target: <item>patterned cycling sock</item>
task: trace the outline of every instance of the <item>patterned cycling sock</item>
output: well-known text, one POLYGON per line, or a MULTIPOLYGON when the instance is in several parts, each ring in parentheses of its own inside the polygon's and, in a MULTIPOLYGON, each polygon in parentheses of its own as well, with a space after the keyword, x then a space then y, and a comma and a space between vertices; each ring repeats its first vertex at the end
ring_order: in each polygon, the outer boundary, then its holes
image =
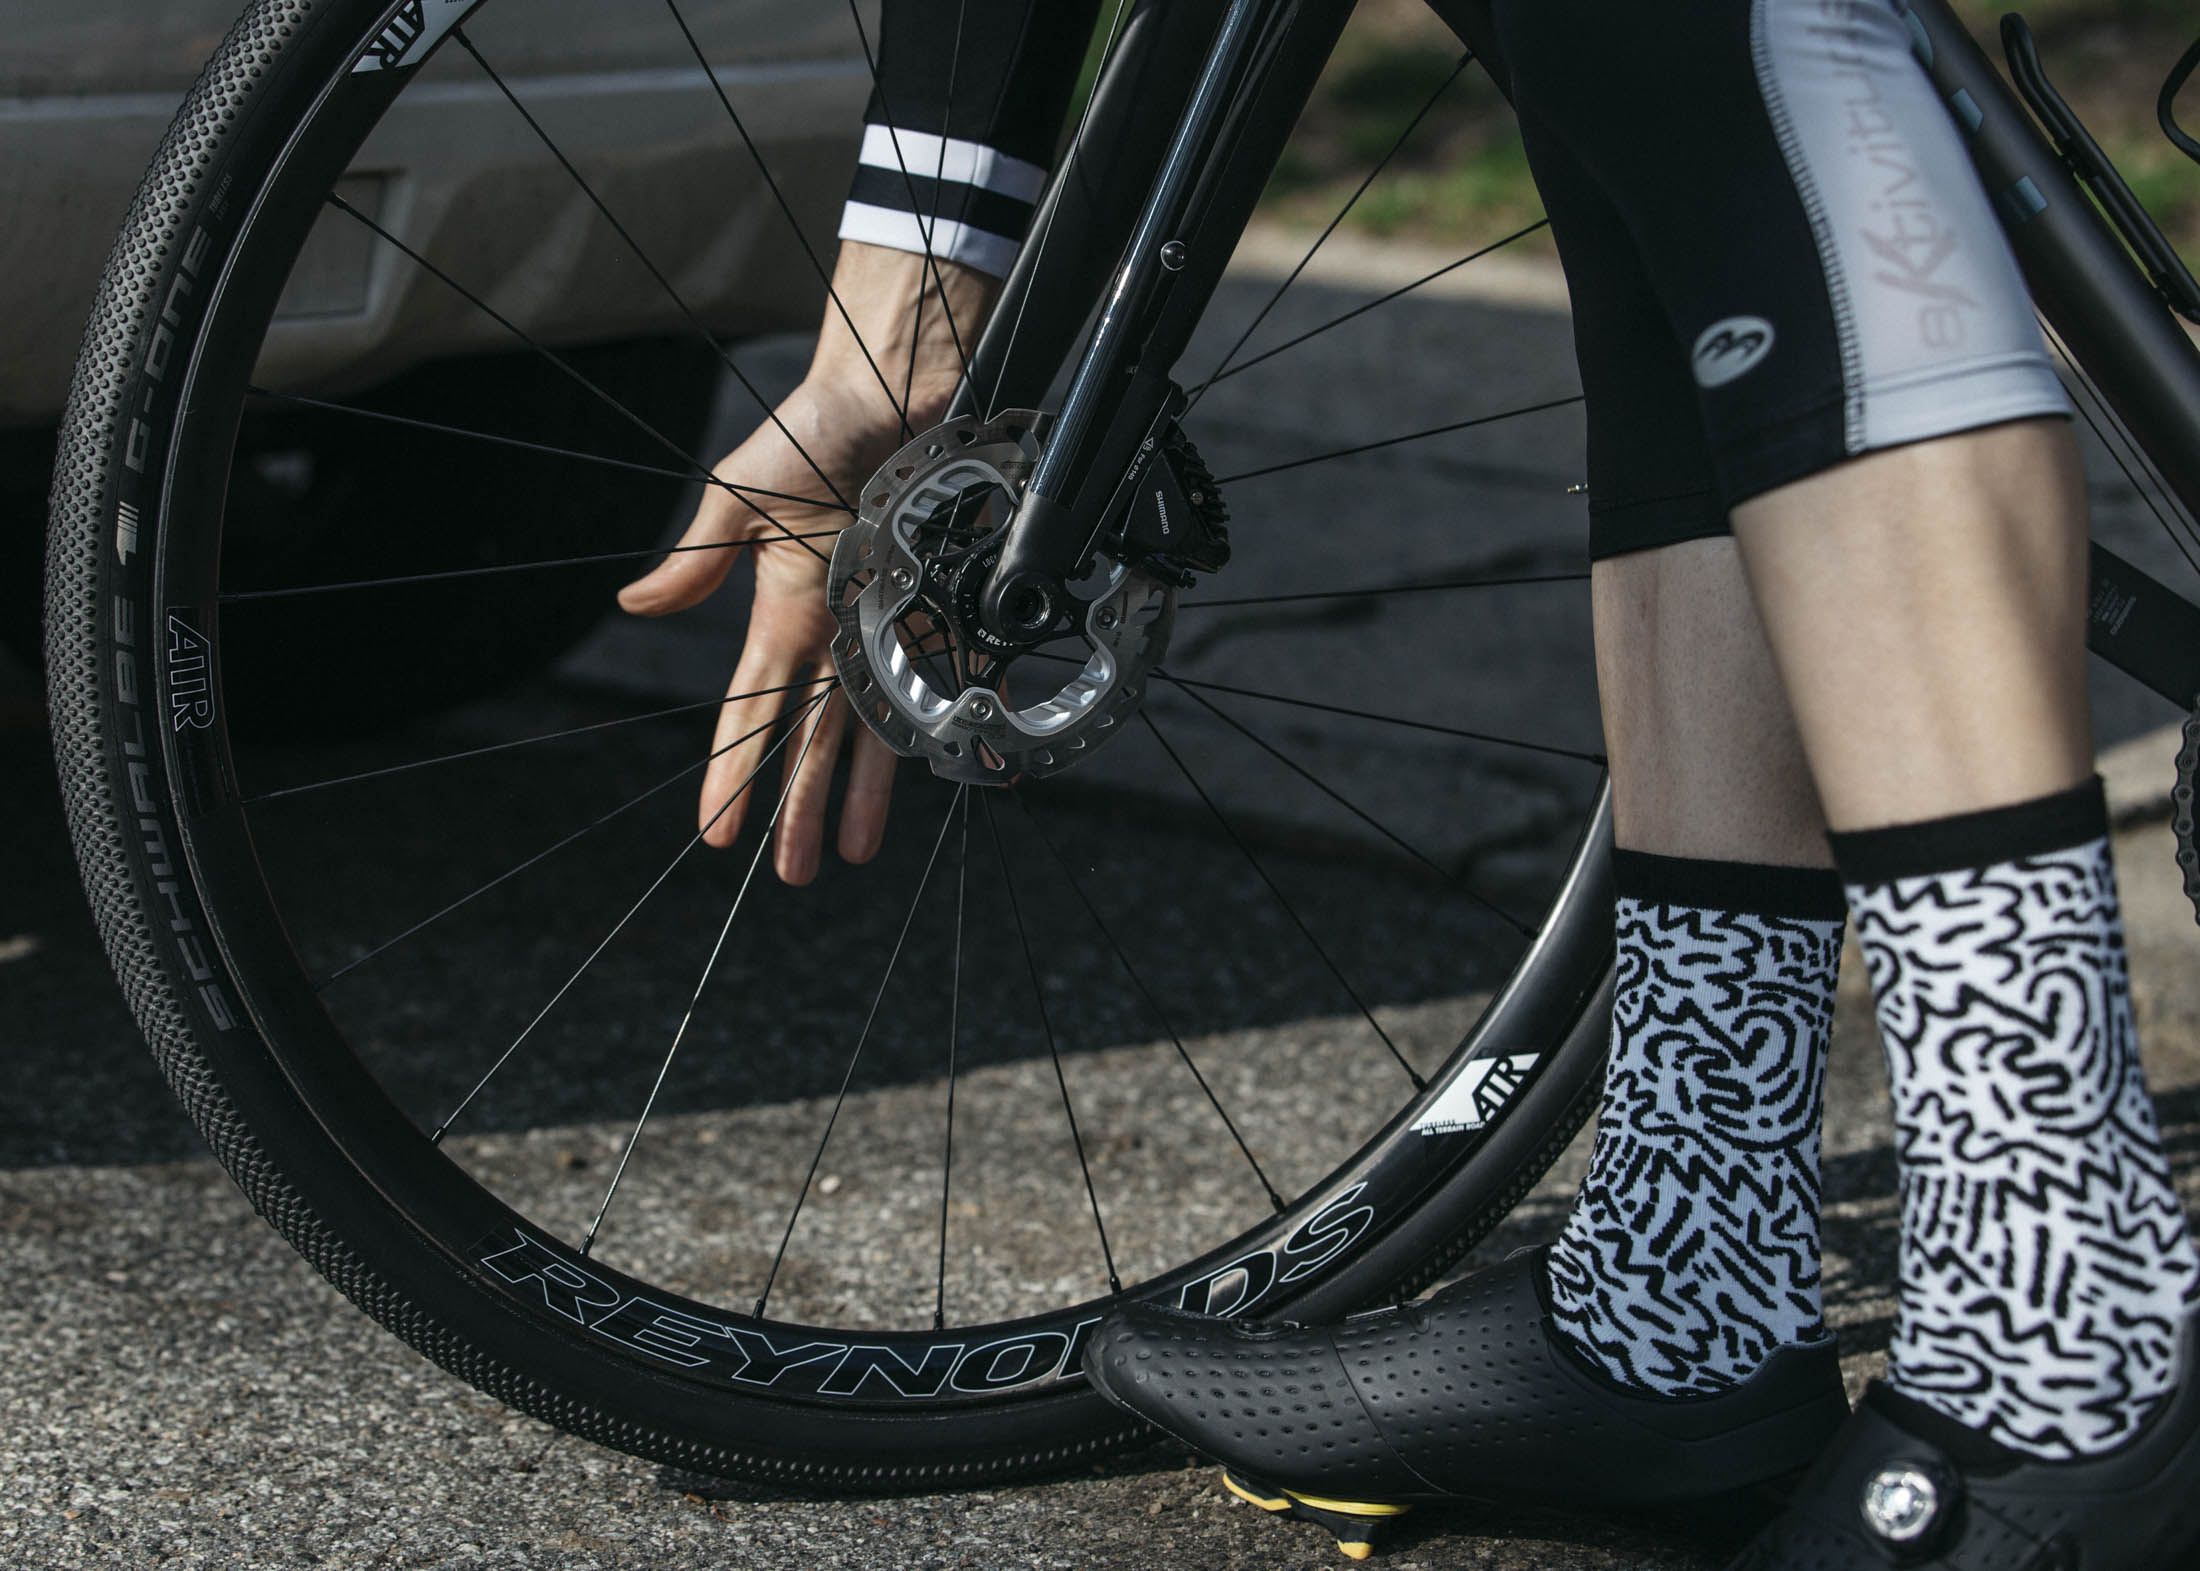
POLYGON ((1845 916, 1838 879, 1831 871, 1681 859, 1617 851, 1617 950, 1612 1050, 1590 1170, 1548 1264, 1555 1322, 1596 1364, 1621 1383, 1665 1395, 1718 1391, 1753 1375, 1777 1347, 1822 1336, 1819 1248, 1819 1155, 1824 1069, 1845 916))
POLYGON ((1893 1094, 1901 1195, 1899 1292, 1886 1379, 1897 1390, 2014 1449, 2051 1461, 2104 1452, 2127 1438, 2176 1377, 2182 1317, 2200 1294, 2200 1271, 2165 1159, 2136 1048, 2104 801, 2098 781, 2032 802, 1913 825, 1832 836, 1872 983, 1893 1094))

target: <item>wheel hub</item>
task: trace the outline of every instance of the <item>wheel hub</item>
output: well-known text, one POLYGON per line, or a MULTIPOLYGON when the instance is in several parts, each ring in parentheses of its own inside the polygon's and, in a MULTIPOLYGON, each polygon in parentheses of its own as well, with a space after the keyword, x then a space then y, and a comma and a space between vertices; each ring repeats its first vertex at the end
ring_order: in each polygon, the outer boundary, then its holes
POLYGON ((1038 415, 1012 410, 989 420, 953 420, 918 436, 887 461, 867 485, 855 521, 839 535, 828 574, 828 594, 840 629, 832 647, 839 678, 858 716, 899 755, 926 758, 937 775, 964 783, 993 784, 1059 772, 1085 757, 1136 711, 1173 628, 1177 586, 1162 565, 1130 559, 1128 551, 1103 546, 1035 646, 1010 644, 987 633, 977 613, 977 600, 1038 454, 1038 415))

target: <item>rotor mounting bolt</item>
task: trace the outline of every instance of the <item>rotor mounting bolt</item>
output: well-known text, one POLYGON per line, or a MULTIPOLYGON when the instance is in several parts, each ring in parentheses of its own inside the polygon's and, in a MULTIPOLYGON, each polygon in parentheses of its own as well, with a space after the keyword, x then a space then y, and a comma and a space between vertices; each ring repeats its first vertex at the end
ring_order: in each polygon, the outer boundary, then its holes
POLYGON ((971 714, 974 719, 982 722, 989 721, 994 717, 995 709, 991 701, 982 696, 973 700, 971 707, 971 714))
POLYGON ((1096 626, 1103 631, 1111 630, 1116 626, 1119 620, 1118 614, 1112 606, 1101 606, 1095 613, 1094 621, 1096 626))
POLYGON ((1185 266, 1188 259, 1188 247, 1180 240, 1171 240, 1162 246, 1159 253, 1159 259, 1164 268, 1171 271, 1179 271, 1185 266))
POLYGON ((891 571, 890 578, 895 587, 902 590, 908 590, 914 586, 915 576, 911 569, 906 566, 897 566, 891 571))

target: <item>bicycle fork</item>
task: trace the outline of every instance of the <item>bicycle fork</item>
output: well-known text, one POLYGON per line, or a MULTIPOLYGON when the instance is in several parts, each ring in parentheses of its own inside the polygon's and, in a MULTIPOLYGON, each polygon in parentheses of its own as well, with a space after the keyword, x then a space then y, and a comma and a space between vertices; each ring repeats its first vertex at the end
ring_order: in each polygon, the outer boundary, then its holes
POLYGON ((1029 645, 1056 628, 1071 603, 1067 588, 1161 444, 1161 433, 1185 401, 1171 375, 1352 8, 1351 0, 1173 0, 1143 8, 1130 24, 1082 122, 1068 163, 976 351, 958 408, 995 410, 1040 402, 1042 369, 1059 361, 1082 322, 1062 307, 1092 297, 1093 257, 1121 256, 1081 356, 977 605, 986 631, 1006 644, 1029 645), (1120 195, 1125 188, 1145 194, 1134 213, 1120 195), (1188 49, 1205 24, 1204 54, 1188 49), (1172 126, 1165 107, 1184 106, 1172 126))

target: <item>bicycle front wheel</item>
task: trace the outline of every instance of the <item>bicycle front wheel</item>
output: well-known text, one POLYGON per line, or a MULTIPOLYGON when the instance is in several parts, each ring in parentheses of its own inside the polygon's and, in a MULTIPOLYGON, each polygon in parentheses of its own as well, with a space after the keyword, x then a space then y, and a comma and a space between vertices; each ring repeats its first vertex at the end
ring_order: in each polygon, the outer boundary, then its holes
MULTIPOLYGON (((698 848, 691 800, 715 701, 651 704, 558 679, 395 729, 338 725, 332 742, 260 742, 251 707, 271 686, 342 715, 363 626, 401 644, 421 585, 462 579, 525 596, 536 578, 603 569, 566 551, 485 564, 431 539, 393 569, 382 539, 310 582, 281 582, 238 522, 252 489, 241 421, 302 403, 382 434, 389 469, 427 494, 474 448, 526 452, 549 473, 629 474, 650 517, 704 468, 647 410, 592 381, 568 346, 603 330, 572 303, 638 296, 624 332, 690 332, 725 365, 722 397, 762 401, 802 344, 770 332, 812 320, 867 75, 861 37, 747 49, 730 6, 636 7, 674 60, 576 79, 540 66, 538 10, 365 0, 264 0, 242 18, 180 113, 116 248, 89 331, 62 440, 49 559, 49 671, 56 742, 78 854, 116 968, 172 1086, 255 1205, 349 1297, 429 1356, 497 1397, 593 1439, 699 1472, 849 1487, 974 1480, 1057 1466, 1129 1436, 1078 1375, 1081 1340, 1120 1294, 1233 1313, 1336 1314, 1422 1285, 1516 1202, 1582 1121, 1601 1065, 1610 929, 1593 705, 1567 730, 1548 716, 1553 663, 1589 683, 1569 386, 1535 385, 1521 399, 1564 428, 1501 424, 1442 344, 1396 362, 1405 423, 1443 456, 1406 479, 1362 407, 1275 412, 1281 355, 1212 383, 1188 429, 1233 510, 1240 560, 1180 601, 1174 657, 1128 734, 1060 777, 996 790, 903 770, 887 852, 793 890, 755 873, 759 810, 730 856, 698 848), (545 435, 490 407, 424 426, 353 394, 420 344, 525 350, 601 417, 545 435), (508 116, 511 203, 485 221, 426 174, 441 115, 486 104, 508 116), (671 162, 730 216, 715 228, 591 135, 589 114, 636 114, 700 113, 671 162), (1462 521, 1407 483, 1453 495, 1471 471, 1519 501, 1502 516, 1462 521), (1522 654, 1513 628, 1571 627, 1572 656, 1522 654), (354 352, 315 360, 301 347, 335 315, 354 352), (1482 400, 1470 419, 1429 418, 1441 387, 1482 400), (285 661, 280 685, 238 663, 285 661), (330 277, 366 281, 331 307, 330 277)), ((1194 355, 1222 351, 1264 292, 1226 289, 1194 355)), ((1339 303, 1315 290, 1263 316, 1279 339, 1320 327, 1339 303)), ((1531 379, 1571 374, 1546 352, 1531 379)))

